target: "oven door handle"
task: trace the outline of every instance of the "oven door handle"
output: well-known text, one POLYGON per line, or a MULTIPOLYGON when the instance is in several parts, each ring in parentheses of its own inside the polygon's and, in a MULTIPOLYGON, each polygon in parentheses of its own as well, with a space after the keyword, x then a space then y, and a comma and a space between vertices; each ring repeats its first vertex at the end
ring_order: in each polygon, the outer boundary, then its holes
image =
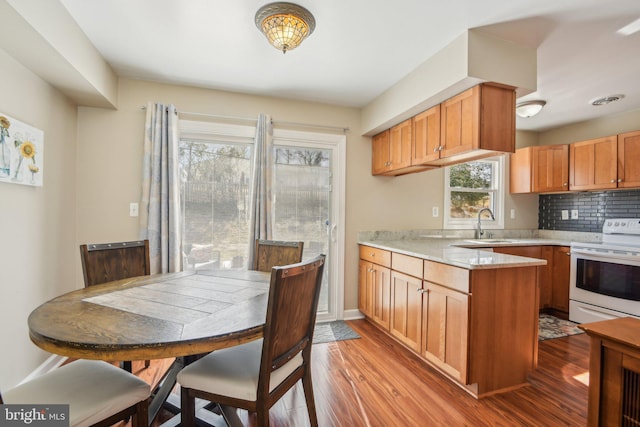
POLYGON ((597 252, 586 250, 582 250, 578 248, 571 248, 571 255, 583 255, 587 256, 591 258, 596 258, 600 260, 625 261, 632 261, 640 266, 640 252, 635 255, 630 255, 626 253, 618 252, 605 252, 597 251, 597 252))

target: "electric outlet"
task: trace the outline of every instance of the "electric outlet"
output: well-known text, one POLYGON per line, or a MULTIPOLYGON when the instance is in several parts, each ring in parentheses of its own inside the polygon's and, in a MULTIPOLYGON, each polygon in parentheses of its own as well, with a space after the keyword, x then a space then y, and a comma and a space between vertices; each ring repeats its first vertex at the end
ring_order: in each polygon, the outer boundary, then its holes
POLYGON ((562 210, 561 213, 561 219, 564 220, 568 220, 569 218, 569 211, 567 210, 562 210))
POLYGON ((432 216, 434 217, 438 217, 439 215, 439 208, 437 207, 432 207, 432 216))
POLYGON ((138 217, 139 215, 139 204, 134 202, 133 202, 131 203, 130 204, 130 211, 129 213, 130 217, 138 217))
POLYGON ((516 209, 512 208, 510 211, 510 217, 511 219, 515 219, 516 217, 516 209))
POLYGON ((578 219, 579 217, 579 211, 577 210, 571 210, 571 219, 578 219))

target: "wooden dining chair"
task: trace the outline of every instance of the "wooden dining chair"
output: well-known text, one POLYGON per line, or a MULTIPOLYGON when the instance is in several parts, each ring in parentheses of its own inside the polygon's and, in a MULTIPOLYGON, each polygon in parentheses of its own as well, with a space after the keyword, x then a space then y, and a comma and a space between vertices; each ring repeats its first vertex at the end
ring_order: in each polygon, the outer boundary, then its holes
POLYGON ((139 241, 122 242, 98 244, 88 244, 80 245, 81 258, 85 287, 91 286, 117 280, 146 275, 150 275, 149 248, 149 240, 141 240, 139 241))
POLYGON ((320 255, 306 262, 273 268, 271 275, 264 335, 262 339, 213 352, 185 367, 178 375, 177 380, 181 387, 181 420, 183 426, 195 426, 195 399, 200 398, 226 406, 245 409, 257 413, 257 426, 269 426, 269 409, 291 388, 301 379, 311 426, 318 426, 311 375, 311 353, 314 328, 325 259, 325 255, 320 255))
MULTIPOLYGON (((81 258, 85 287, 102 284, 107 282, 141 276, 150 274, 149 240, 144 240, 136 241, 95 244, 86 244, 80 245, 81 258)), ((124 367, 127 371, 132 372, 131 361, 124 361, 124 367)), ((146 368, 150 366, 150 361, 146 359, 145 364, 146 368)))
POLYGON ((252 269, 257 271, 270 272, 273 267, 294 264, 302 261, 303 248, 304 242, 280 241, 256 239, 255 244, 255 255, 252 269))
POLYGON ((106 362, 90 360, 76 360, 7 391, 0 395, 0 404, 40 405, 69 404, 69 427, 83 427, 87 426, 106 427, 131 418, 133 427, 147 427, 150 390, 149 384, 135 376, 106 362))

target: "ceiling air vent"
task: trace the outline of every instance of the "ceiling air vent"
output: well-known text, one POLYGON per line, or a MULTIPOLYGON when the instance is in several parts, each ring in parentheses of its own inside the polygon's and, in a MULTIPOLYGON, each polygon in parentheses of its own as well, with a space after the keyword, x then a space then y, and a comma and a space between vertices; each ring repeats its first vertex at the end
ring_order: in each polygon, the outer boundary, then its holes
POLYGON ((619 100, 625 97, 621 94, 617 94, 619 95, 613 95, 597 99, 591 102, 593 106, 599 106, 608 104, 619 100))

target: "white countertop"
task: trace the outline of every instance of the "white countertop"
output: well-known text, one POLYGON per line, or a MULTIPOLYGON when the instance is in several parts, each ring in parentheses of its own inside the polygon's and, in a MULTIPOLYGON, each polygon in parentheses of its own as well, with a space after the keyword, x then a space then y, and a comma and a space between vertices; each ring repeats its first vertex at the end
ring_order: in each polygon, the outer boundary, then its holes
POLYGON ((360 241, 359 244, 365 245, 406 255, 443 263, 469 269, 486 269, 524 267, 546 265, 546 260, 496 253, 491 251, 489 247, 504 246, 560 245, 569 246, 570 242, 551 239, 493 239, 488 239, 480 243, 469 242, 474 239, 423 238, 414 240, 368 240, 360 241))

